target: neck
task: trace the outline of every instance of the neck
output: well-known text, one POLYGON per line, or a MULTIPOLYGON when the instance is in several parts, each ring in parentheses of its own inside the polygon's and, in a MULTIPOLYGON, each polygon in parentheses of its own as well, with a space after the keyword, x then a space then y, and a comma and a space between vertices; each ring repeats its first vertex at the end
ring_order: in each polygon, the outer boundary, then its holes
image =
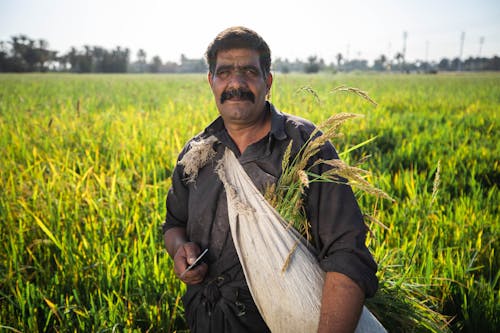
POLYGON ((269 111, 267 111, 262 113, 262 115, 255 123, 243 125, 239 124, 225 124, 228 133, 233 140, 236 144, 241 154, 245 151, 248 146, 260 140, 264 137, 270 132, 271 128, 271 115, 269 111))

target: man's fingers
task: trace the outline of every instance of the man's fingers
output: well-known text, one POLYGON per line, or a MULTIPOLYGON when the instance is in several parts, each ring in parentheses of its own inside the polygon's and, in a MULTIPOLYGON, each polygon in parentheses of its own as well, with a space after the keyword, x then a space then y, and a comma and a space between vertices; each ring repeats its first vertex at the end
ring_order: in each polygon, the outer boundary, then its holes
POLYGON ((208 270, 208 265, 204 263, 202 263, 202 264, 185 273, 181 280, 187 284, 196 284, 202 282, 208 270))
POLYGON ((174 271, 177 276, 178 276, 187 269, 188 265, 184 257, 178 257, 177 260, 174 260, 174 271))
POLYGON ((178 248, 176 255, 174 257, 174 272, 181 280, 187 284, 197 284, 202 282, 206 275, 208 270, 208 266, 206 263, 198 262, 194 267, 189 270, 187 270, 189 266, 193 264, 201 253, 201 251, 198 245, 194 243, 189 242, 184 244, 178 248))
POLYGON ((205 276, 208 270, 208 265, 206 263, 202 263, 193 269, 197 274, 203 277, 205 276))
POLYGON ((186 253, 184 245, 183 245, 178 248, 176 253, 174 257, 174 271, 177 276, 178 276, 183 272, 184 272, 189 265, 187 261, 186 253))
POLYGON ((187 263, 189 265, 193 264, 196 260, 201 251, 197 244, 193 243, 187 243, 183 245, 185 251, 187 263))

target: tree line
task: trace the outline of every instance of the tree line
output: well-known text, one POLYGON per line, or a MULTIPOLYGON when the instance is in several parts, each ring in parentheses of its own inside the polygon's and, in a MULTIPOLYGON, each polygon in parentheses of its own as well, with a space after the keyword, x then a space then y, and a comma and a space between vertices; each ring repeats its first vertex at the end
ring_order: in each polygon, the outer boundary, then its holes
MULTIPOLYGON (((129 48, 118 47, 109 50, 99 46, 92 46, 86 45, 79 49, 73 47, 66 53, 61 54, 57 51, 49 50, 49 43, 43 39, 32 39, 25 35, 12 36, 9 41, 0 41, 0 72, 49 72, 100 73, 199 73, 208 71, 204 58, 191 59, 182 54, 179 62, 163 61, 157 54, 148 61, 146 52, 142 49, 138 50, 135 61, 131 63, 131 53, 129 48)), ((500 71, 500 59, 497 55, 491 58, 479 57, 470 57, 464 60, 457 58, 451 59, 444 58, 437 62, 419 61, 407 62, 403 54, 398 52, 392 58, 381 54, 370 66, 367 60, 361 59, 346 59, 340 52, 336 56, 334 62, 326 63, 323 59, 313 55, 309 56, 306 61, 298 59, 291 61, 287 59, 279 58, 274 60, 272 66, 274 71, 285 73, 294 72, 316 73, 321 71, 338 72, 363 71, 383 71, 436 73, 440 71, 500 71)))
POLYGON ((436 73, 439 71, 500 71, 500 57, 495 56, 491 58, 479 57, 474 58, 470 57, 462 61, 458 57, 451 60, 446 58, 441 59, 439 62, 418 61, 412 62, 407 62, 401 53, 397 53, 392 59, 384 55, 380 55, 370 67, 367 60, 361 59, 345 59, 341 53, 336 55, 336 62, 326 64, 324 60, 315 56, 309 56, 305 62, 298 59, 291 61, 287 59, 278 58, 273 61, 273 70, 284 73, 293 72, 299 72, 314 73, 322 71, 337 72, 365 71, 392 72, 401 72, 408 73, 412 72, 423 73, 436 73))

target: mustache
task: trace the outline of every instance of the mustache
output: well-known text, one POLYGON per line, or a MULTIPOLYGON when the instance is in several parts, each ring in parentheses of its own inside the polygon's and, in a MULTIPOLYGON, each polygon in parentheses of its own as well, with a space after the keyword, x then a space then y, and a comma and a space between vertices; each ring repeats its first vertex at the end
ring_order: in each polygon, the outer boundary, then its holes
POLYGON ((225 102, 227 100, 233 98, 238 98, 244 100, 248 100, 252 102, 253 104, 255 101, 255 96, 251 91, 242 89, 230 89, 232 90, 225 91, 221 94, 220 101, 221 99, 221 104, 225 102))

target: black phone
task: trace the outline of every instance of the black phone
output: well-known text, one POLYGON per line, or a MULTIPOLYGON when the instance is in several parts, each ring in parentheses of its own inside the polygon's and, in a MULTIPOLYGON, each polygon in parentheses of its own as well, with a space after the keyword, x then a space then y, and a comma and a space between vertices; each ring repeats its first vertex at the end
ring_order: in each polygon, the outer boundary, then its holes
POLYGON ((200 263, 201 263, 201 260, 205 255, 208 251, 208 248, 201 253, 191 265, 187 267, 185 271, 182 274, 181 272, 180 278, 181 278, 190 270, 195 267, 200 263))

